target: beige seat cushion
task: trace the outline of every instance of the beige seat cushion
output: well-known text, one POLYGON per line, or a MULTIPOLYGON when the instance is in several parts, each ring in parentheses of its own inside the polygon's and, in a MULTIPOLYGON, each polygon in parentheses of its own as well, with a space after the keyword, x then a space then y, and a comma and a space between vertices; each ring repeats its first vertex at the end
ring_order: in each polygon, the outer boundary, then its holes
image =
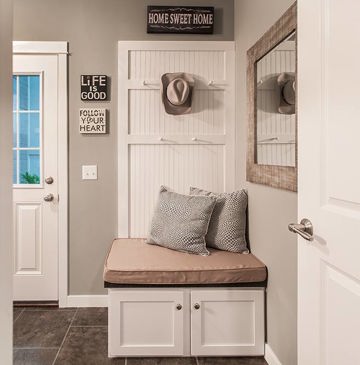
POLYGON ((104 281, 113 284, 156 285, 188 285, 254 283, 266 281, 267 271, 265 265, 252 254, 242 254, 210 249, 211 255, 207 256, 201 256, 180 252, 157 246, 146 244, 144 239, 116 239, 112 244, 105 263, 104 272, 104 281))

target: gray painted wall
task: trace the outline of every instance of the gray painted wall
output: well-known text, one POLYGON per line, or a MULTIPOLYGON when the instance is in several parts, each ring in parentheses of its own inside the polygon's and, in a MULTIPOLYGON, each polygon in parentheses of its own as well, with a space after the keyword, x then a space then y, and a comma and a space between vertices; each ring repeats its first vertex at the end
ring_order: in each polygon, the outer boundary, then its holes
POLYGON ((104 294, 102 278, 103 262, 108 248, 117 232, 117 106, 117 40, 234 40, 233 0, 198 0, 194 1, 176 0, 134 0, 14 0, 14 39, 26 41, 47 41, 54 40, 69 41, 71 54, 69 61, 69 188, 70 195, 69 216, 70 221, 69 236, 69 280, 70 294, 104 294), (146 5, 199 5, 216 7, 216 17, 215 34, 210 36, 174 35, 146 35, 146 5), (78 134, 78 109, 85 106, 94 107, 101 106, 110 109, 110 134, 103 136, 86 136, 78 134), (111 102, 100 104, 93 103, 87 104, 80 101, 80 74, 106 74, 112 77, 111 102), (81 164, 98 164, 98 181, 81 181, 81 164))
POLYGON ((237 134, 237 182, 239 187, 247 187, 249 194, 249 217, 251 246, 253 253, 265 262, 269 271, 269 282, 267 294, 267 342, 284 365, 293 365, 297 363, 296 337, 297 329, 296 325, 297 307, 297 237, 287 231, 287 223, 297 221, 297 194, 260 185, 247 183, 245 174, 246 170, 247 109, 246 80, 246 52, 288 8, 292 4, 293 0, 236 0, 235 5, 235 37, 237 52, 236 57, 237 77, 237 134))
POLYGON ((0 355, 1 363, 5 365, 12 365, 12 275, 13 271, 12 262, 12 231, 11 226, 12 215, 10 214, 12 207, 12 123, 8 121, 12 121, 12 83, 11 79, 12 69, 12 0, 0 0, 0 48, 1 52, 0 63, 0 164, 1 177, 0 180, 0 294, 0 355))

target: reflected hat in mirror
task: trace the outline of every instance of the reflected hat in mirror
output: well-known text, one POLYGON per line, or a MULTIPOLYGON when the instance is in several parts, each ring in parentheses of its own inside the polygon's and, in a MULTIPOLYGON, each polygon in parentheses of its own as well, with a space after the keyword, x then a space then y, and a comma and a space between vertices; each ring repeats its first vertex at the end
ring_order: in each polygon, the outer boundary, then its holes
POLYGON ((162 101, 164 105, 165 110, 168 114, 175 115, 179 115, 189 113, 191 112, 192 98, 192 94, 195 82, 193 77, 186 73, 167 73, 161 76, 162 88, 161 87, 162 96, 162 101))
POLYGON ((280 89, 280 102, 278 110, 280 114, 295 114, 296 89, 295 74, 290 72, 283 72, 278 76, 277 81, 278 85, 280 89))

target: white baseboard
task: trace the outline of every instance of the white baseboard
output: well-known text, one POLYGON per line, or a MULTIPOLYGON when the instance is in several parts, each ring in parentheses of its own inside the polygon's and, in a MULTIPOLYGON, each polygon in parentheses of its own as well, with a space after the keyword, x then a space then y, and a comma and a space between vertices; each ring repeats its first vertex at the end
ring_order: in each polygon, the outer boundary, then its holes
POLYGON ((282 365, 280 361, 271 348, 268 344, 265 344, 265 359, 268 364, 269 365, 282 365))
POLYGON ((71 295, 67 296, 67 301, 66 306, 69 307, 108 307, 108 296, 106 295, 71 295))

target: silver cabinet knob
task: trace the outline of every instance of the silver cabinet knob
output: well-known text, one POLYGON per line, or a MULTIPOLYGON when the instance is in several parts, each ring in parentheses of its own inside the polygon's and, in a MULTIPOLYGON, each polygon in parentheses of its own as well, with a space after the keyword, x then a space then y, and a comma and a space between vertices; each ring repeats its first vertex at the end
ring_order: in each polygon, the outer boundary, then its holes
POLYGON ((177 304, 176 307, 176 309, 180 311, 182 309, 182 305, 181 304, 177 304))
POLYGON ((54 200, 54 195, 50 193, 51 194, 46 195, 43 199, 45 200, 43 201, 50 202, 54 200))
POLYGON ((51 185, 49 184, 53 184, 54 180, 53 177, 49 176, 50 177, 45 178, 45 183, 51 185))
POLYGON ((313 241, 314 237, 313 236, 313 226, 310 220, 309 220, 305 218, 301 220, 300 224, 292 223, 288 225, 288 228, 291 232, 299 234, 300 236, 309 241, 313 241))
POLYGON ((200 308, 200 304, 199 303, 195 303, 194 305, 194 309, 197 310, 201 309, 200 308))

